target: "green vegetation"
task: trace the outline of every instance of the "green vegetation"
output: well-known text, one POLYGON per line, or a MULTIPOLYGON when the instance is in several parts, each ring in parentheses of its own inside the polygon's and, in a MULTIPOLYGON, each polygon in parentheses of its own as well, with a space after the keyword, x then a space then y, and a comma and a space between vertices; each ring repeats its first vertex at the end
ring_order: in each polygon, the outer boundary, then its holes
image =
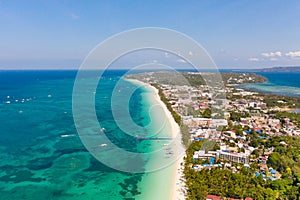
POLYGON ((194 86, 206 85, 206 83, 204 79, 201 75, 197 74, 195 74, 183 73, 184 78, 188 81, 189 85, 194 86))
MULTIPOLYGON (((277 200, 286 199, 291 200, 300 199, 300 138, 283 136, 281 137, 273 137, 267 140, 259 142, 268 148, 274 146, 275 150, 270 156, 267 164, 281 173, 281 179, 273 181, 267 180, 263 180, 263 176, 255 177, 254 170, 242 167, 238 173, 233 173, 227 169, 212 168, 211 170, 206 170, 196 171, 190 167, 196 164, 201 164, 202 162, 198 160, 194 161, 192 156, 195 151, 203 149, 203 142, 201 141, 193 142, 187 150, 187 154, 185 160, 185 171, 186 183, 188 187, 188 200, 192 200, 205 199, 206 194, 212 194, 224 197, 241 198, 251 197, 255 199, 279 199, 277 200), (287 145, 280 144, 283 140, 287 145)), ((260 153, 258 150, 252 153, 258 157, 260 153)))
MULTIPOLYGON (((192 158, 194 151, 198 150, 203 149, 203 142, 197 141, 198 142, 193 142, 187 150, 187 155, 185 159, 185 171, 186 183, 188 187, 188 200, 192 200, 205 199, 206 194, 212 194, 221 196, 226 197, 241 198, 252 197, 256 199, 276 199, 277 192, 270 189, 270 181, 264 181, 262 177, 256 178, 254 174, 250 169, 244 168, 238 173, 232 173, 231 171, 224 169, 214 168, 210 170, 206 170, 196 171, 190 167, 194 164, 199 164, 197 159, 195 162, 192 158)), ((205 140, 204 143, 208 143, 205 140)))
POLYGON ((271 187, 274 190, 278 190, 280 194, 280 197, 284 197, 286 199, 300 199, 300 138, 292 137, 273 137, 264 145, 269 146, 275 146, 275 150, 270 156, 267 163, 269 167, 271 167, 279 171, 282 175, 282 179, 272 182, 271 187), (288 145, 280 144, 283 141, 288 145))
POLYGON ((230 120, 235 121, 241 122, 239 121, 241 121, 241 117, 242 118, 250 117, 250 116, 249 112, 231 112, 230 115, 230 120))
POLYGON ((153 86, 158 89, 158 93, 160 97, 160 98, 164 104, 165 104, 167 108, 171 113, 174 119, 179 126, 181 125, 181 116, 174 111, 171 105, 168 100, 163 93, 163 91, 158 84, 153 84, 155 83, 151 84, 153 86))
POLYGON ((241 79, 244 81, 241 83, 261 83, 266 82, 268 79, 265 77, 261 75, 253 73, 239 73, 227 72, 225 73, 221 73, 223 79, 225 83, 235 84, 239 84, 242 82, 238 82, 239 79, 241 79))
POLYGON ((284 125, 285 121, 284 123, 284 118, 289 118, 291 123, 292 121, 296 126, 300 127, 300 113, 296 113, 284 111, 282 111, 274 113, 276 114, 276 118, 281 120, 281 121, 284 125))
POLYGON ((273 146, 275 147, 274 152, 270 156, 268 160, 268 165, 269 165, 275 169, 288 176, 291 173, 299 178, 300 178, 300 138, 294 137, 286 137, 288 136, 282 137, 284 136, 280 137, 276 136, 278 137, 273 137, 268 140, 264 143, 265 147, 269 147, 273 146), (285 142, 286 144, 282 144, 279 142, 285 142))
POLYGON ((187 126, 183 124, 183 126, 182 124, 180 128, 181 130, 182 140, 182 144, 186 147, 188 147, 190 144, 190 135, 188 126, 187 126))
POLYGON ((243 168, 240 173, 233 173, 228 170, 223 170, 218 168, 214 168, 210 170, 203 170, 196 172, 190 168, 186 168, 188 169, 184 172, 189 175, 187 183, 188 189, 188 200, 193 200, 204 199, 207 194, 212 194, 225 197, 238 198, 243 198, 250 197, 263 200, 267 199, 271 200, 276 199, 277 192, 270 189, 270 181, 265 181, 260 177, 256 178, 250 170, 243 168))
POLYGON ((213 80, 222 80, 225 85, 228 84, 232 84, 251 83, 260 83, 265 82, 268 80, 266 78, 260 75, 251 73, 244 74, 240 73, 223 72, 221 73, 203 73, 199 74, 189 73, 183 73, 183 75, 187 80, 191 86, 195 86, 196 87, 200 85, 206 85, 206 82, 209 82, 213 80))
POLYGON ((263 101, 267 104, 267 107, 276 107, 274 106, 283 107, 296 108, 300 108, 300 98, 296 97, 282 96, 270 94, 264 94, 260 93, 260 97, 261 95, 263 97, 263 101))
POLYGON ((212 113, 210 108, 206 108, 202 113, 202 117, 207 118, 211 118, 211 113, 212 113))
POLYGON ((218 84, 223 85, 230 84, 253 83, 257 83, 266 82, 267 80, 266 78, 260 75, 252 73, 234 73, 226 72, 222 73, 214 72, 209 72, 193 73, 185 72, 163 71, 156 71, 158 72, 153 72, 137 74, 132 74, 126 75, 126 78, 130 78, 137 79, 143 81, 145 81, 147 78, 149 82, 157 81, 158 84, 181 85, 188 85, 197 87, 201 85, 206 85, 209 83, 215 85, 217 80, 220 80, 218 84), (223 79, 223 84, 222 82, 223 79))

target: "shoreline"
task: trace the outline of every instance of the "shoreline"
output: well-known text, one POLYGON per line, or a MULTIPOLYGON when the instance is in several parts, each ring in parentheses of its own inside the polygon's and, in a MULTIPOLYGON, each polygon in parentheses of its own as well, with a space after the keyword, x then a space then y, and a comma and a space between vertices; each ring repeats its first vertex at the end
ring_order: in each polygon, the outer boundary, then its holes
MULTIPOLYGON (((162 102, 158 93, 158 89, 147 83, 134 79, 125 79, 127 80, 138 85, 147 87, 148 88, 153 91, 155 101, 162 107, 166 117, 170 125, 171 130, 172 134, 172 138, 178 140, 177 142, 176 140, 176 144, 181 145, 183 146, 181 142, 181 133, 179 125, 176 123, 171 113, 168 109, 166 105, 162 102)), ((183 195, 182 188, 185 186, 183 181, 181 180, 184 176, 183 172, 184 166, 183 161, 184 163, 184 158, 185 154, 183 155, 182 155, 174 162, 175 168, 173 175, 173 180, 171 190, 172 191, 171 198, 173 200, 184 200, 185 198, 184 193, 183 195)))
MULTIPOLYGON (((296 99, 300 99, 300 96, 298 95, 285 94, 283 93, 277 92, 263 91, 262 89, 252 88, 248 88, 243 86, 248 85, 250 84, 241 84, 239 85, 233 86, 233 88, 242 89, 245 91, 259 93, 257 94, 264 95, 271 95, 277 97, 283 97, 281 98, 287 97, 296 99)), ((284 111, 292 113, 300 113, 300 108, 298 107, 291 108, 289 107, 278 107, 279 112, 280 111, 284 111)), ((261 84, 259 83, 254 83, 250 85, 261 84)), ((294 88, 299 88, 297 87, 291 87, 294 88)), ((288 85, 287 87, 289 87, 288 85)))

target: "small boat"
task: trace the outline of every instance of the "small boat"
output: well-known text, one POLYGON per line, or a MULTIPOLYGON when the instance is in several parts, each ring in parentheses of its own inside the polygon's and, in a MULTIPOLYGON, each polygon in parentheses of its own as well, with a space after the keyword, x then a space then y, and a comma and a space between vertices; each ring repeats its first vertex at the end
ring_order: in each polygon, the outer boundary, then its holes
POLYGON ((99 145, 102 147, 104 147, 108 145, 104 143, 99 145))
POLYGON ((65 134, 60 136, 63 138, 68 137, 72 137, 76 135, 73 134, 65 134))
POLYGON ((7 104, 8 104, 12 103, 9 101, 4 102, 7 104))

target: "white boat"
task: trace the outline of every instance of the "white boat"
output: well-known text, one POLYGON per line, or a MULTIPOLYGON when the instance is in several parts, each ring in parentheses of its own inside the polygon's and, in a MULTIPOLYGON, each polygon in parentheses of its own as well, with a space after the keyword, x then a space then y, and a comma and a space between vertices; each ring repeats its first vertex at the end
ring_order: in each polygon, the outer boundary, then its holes
POLYGON ((104 143, 99 145, 102 147, 104 147, 108 145, 104 143))
POLYGON ((73 134, 65 134, 60 136, 63 138, 68 137, 72 137, 76 135, 73 134))
POLYGON ((8 104, 12 103, 9 101, 4 102, 7 104, 8 104))

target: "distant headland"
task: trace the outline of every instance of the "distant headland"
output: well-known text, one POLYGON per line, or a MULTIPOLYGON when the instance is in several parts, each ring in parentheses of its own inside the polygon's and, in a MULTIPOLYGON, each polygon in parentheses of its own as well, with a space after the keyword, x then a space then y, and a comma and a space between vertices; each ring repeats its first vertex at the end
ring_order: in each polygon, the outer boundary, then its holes
POLYGON ((253 69, 250 71, 255 72, 300 72, 300 66, 293 66, 283 67, 280 66, 276 67, 269 68, 257 69, 253 69))

